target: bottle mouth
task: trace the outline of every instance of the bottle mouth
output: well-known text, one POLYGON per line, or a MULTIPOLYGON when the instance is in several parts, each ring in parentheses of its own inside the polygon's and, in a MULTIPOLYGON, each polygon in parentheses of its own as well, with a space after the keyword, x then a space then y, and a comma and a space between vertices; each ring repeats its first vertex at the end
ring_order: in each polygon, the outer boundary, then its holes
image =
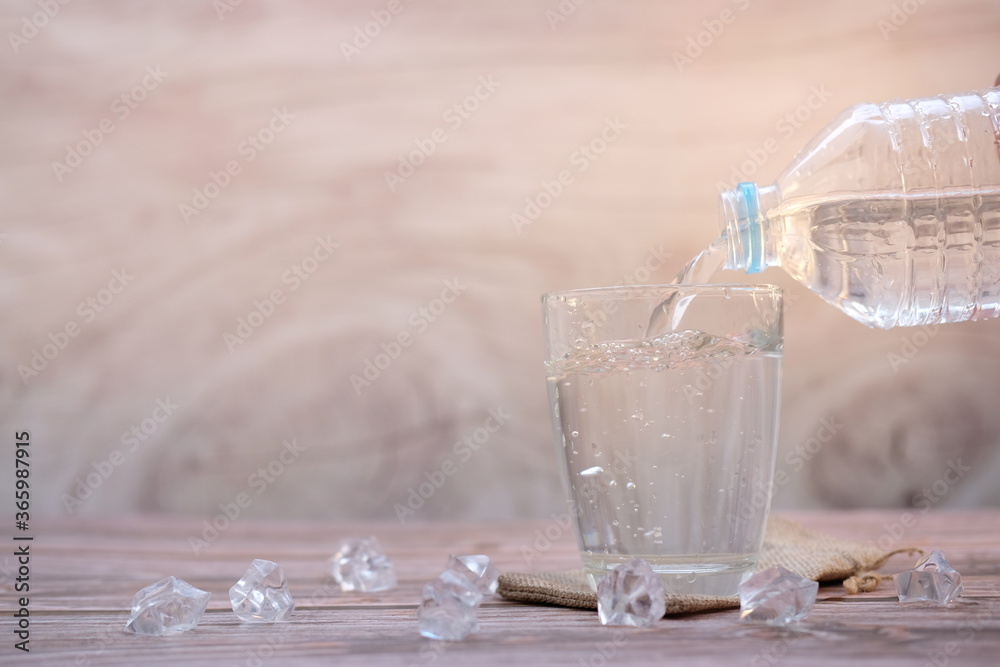
POLYGON ((723 191, 720 196, 721 203, 720 210, 723 217, 723 232, 728 238, 728 252, 726 268, 732 270, 742 270, 748 273, 759 273, 765 268, 764 259, 763 226, 760 213, 758 185, 751 182, 738 183, 736 189, 723 191))

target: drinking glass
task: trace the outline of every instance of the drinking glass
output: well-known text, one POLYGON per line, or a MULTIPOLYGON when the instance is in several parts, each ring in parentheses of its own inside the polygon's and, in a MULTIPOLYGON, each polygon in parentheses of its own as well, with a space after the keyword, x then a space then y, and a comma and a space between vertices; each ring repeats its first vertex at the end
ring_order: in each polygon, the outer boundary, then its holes
POLYGON ((554 292, 542 297, 547 337, 548 393, 557 446, 560 452, 584 566, 592 587, 612 567, 634 557, 646 559, 663 580, 668 593, 736 596, 739 583, 754 570, 763 539, 775 465, 782 354, 782 294, 777 286, 711 285, 626 286, 554 292))

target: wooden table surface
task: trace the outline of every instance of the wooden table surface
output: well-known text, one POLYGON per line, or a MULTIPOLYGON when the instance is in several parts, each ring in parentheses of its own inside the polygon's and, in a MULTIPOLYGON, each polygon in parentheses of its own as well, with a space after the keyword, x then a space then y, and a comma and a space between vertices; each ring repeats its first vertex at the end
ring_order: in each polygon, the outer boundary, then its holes
MULTIPOLYGON (((91 665, 138 665, 142 664, 225 665, 629 665, 633 664, 762 665, 1000 665, 1000 511, 929 513, 905 520, 899 511, 788 514, 808 526, 847 538, 942 549, 963 575, 965 595, 949 607, 898 604, 889 581, 872 593, 848 596, 839 584, 821 586, 817 605, 801 629, 783 630, 740 623, 736 610, 666 618, 647 630, 600 627, 595 612, 514 603, 495 597, 482 603, 479 632, 462 643, 436 642, 418 636, 416 610, 422 585, 441 571, 449 553, 486 553, 505 571, 556 569, 578 566, 572 533, 557 522, 485 524, 374 524, 258 523, 238 520, 196 556, 188 540, 204 526, 188 519, 136 517, 33 521, 30 533, 30 654, 16 650, 10 613, 17 566, 9 552, 2 561, 2 664, 91 665), (133 593, 167 575, 174 575, 212 593, 208 612, 195 630, 165 639, 123 633, 133 593), (396 564, 400 585, 391 592, 372 594, 340 594, 324 574, 326 560, 338 538, 376 534, 396 564), (229 607, 228 590, 255 557, 282 563, 298 605, 289 622, 275 625, 240 624, 229 607)), ((882 571, 895 573, 912 565, 912 557, 894 556, 882 571)))

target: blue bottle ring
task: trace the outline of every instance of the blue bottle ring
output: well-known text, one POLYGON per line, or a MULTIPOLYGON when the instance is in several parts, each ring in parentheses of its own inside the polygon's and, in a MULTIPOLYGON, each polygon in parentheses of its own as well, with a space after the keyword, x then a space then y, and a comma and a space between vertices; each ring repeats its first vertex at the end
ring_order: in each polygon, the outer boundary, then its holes
POLYGON ((759 209, 757 186, 752 182, 744 182, 737 185, 737 190, 741 197, 746 213, 746 225, 744 239, 746 246, 747 266, 745 270, 749 273, 757 273, 764 270, 763 259, 762 228, 759 209))

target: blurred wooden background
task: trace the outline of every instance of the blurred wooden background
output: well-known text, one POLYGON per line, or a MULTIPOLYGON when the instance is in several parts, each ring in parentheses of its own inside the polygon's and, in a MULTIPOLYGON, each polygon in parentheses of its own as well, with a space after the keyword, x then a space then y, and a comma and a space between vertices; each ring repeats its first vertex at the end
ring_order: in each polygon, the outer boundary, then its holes
MULTIPOLYGON (((548 290, 629 282, 663 282, 717 234, 717 184, 743 177, 770 183, 804 143, 849 104, 986 88, 1000 71, 1000 5, 990 0, 848 0, 813 4, 788 0, 471 2, 455 0, 183 2, 3 2, 0 58, 0 283, 2 432, 32 431, 36 511, 110 513, 167 511, 211 518, 246 493, 245 516, 396 519, 409 497, 416 510, 402 519, 544 517, 564 506, 546 410, 538 295, 548 290)), ((779 507, 1000 504, 1000 322, 884 332, 866 330, 773 270, 761 278, 787 287, 786 370, 779 507)), ((11 491, 12 475, 3 475, 0 496, 11 491)))

